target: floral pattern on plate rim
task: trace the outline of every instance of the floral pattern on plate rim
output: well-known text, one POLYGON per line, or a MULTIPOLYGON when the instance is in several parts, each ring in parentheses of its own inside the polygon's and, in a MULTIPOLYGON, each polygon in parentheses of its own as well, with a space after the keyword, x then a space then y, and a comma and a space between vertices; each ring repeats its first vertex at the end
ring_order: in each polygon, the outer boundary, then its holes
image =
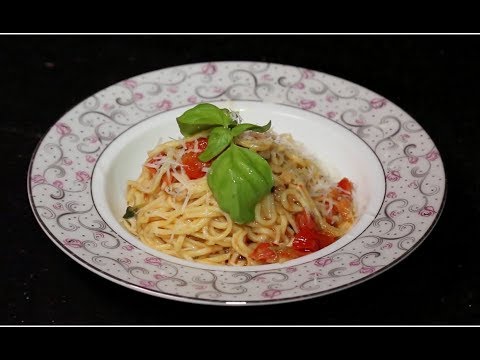
POLYGON ((37 220, 55 244, 80 264, 108 279, 133 289, 161 297, 192 302, 215 304, 265 304, 291 301, 322 295, 348 287, 370 278, 393 265, 413 250, 426 237, 436 221, 443 206, 445 191, 445 174, 439 153, 429 136, 415 120, 388 100, 362 87, 342 79, 316 71, 285 65, 248 62, 218 62, 184 65, 155 71, 124 80, 97 93, 67 112, 45 135, 33 156, 29 171, 29 198, 37 220), (185 266, 161 259, 135 247, 114 233, 96 211, 91 194, 90 182, 94 165, 107 145, 128 128, 156 114, 187 105, 218 100, 267 101, 292 106, 321 115, 346 127, 366 142, 376 153, 384 168, 387 185, 385 200, 378 215, 363 233, 345 246, 321 258, 295 266, 287 266, 275 271, 236 272, 203 270, 195 265, 185 266))

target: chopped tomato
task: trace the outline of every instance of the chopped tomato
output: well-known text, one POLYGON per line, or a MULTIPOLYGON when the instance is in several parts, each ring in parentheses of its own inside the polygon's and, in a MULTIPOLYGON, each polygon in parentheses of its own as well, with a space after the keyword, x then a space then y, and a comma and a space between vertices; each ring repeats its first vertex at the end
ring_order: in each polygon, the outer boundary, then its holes
POLYGON ((274 263, 278 260, 278 256, 276 252, 273 248, 275 245, 271 243, 259 243, 251 255, 251 258, 256 261, 266 263, 274 263))
POLYGON ((315 252, 333 243, 336 239, 329 235, 322 233, 318 228, 314 220, 312 215, 308 213, 305 210, 296 214, 295 218, 299 231, 295 235, 292 245, 293 249, 305 253, 315 252))
MULTIPOLYGON (((169 170, 168 174, 164 174, 162 177, 161 182, 166 182, 168 186, 169 185, 178 181, 177 179, 173 177, 172 172, 174 171, 170 170, 169 170)), ((150 159, 147 164, 154 164, 164 156, 166 156, 166 152, 162 152, 154 158, 150 159)), ((156 175, 158 171, 158 169, 153 167, 148 166, 144 166, 150 173, 152 177, 156 175)))
POLYGON ((341 198, 334 206, 336 210, 344 220, 348 220, 350 216, 352 204, 352 201, 350 197, 346 198, 341 198))
POLYGON ((178 180, 172 175, 173 171, 171 169, 168 173, 163 175, 161 181, 162 182, 166 182, 167 185, 170 185, 176 182, 178 182, 178 180))
POLYGON ((344 178, 338 182, 337 187, 330 190, 329 197, 334 200, 330 214, 326 217, 326 221, 331 225, 335 225, 337 222, 341 223, 345 221, 351 221, 352 198, 351 194, 352 194, 353 185, 349 179, 344 178), (333 217, 338 215, 340 216, 340 220, 334 220, 333 217), (339 190, 338 188, 342 189, 343 191, 339 190))
POLYGON ((318 232, 314 230, 306 228, 301 228, 299 232, 295 235, 292 246, 295 250, 305 252, 314 252, 320 250, 320 247, 317 241, 318 232))
POLYGON ((295 250, 307 253, 314 252, 319 250, 335 242, 335 238, 331 236, 321 233, 320 231, 312 230, 304 228, 299 231, 295 236, 292 245, 295 250))
POLYGON ((336 185, 345 191, 349 193, 351 193, 353 186, 349 179, 345 178, 341 179, 338 184, 336 185))
POLYGON ((158 169, 150 167, 145 166, 145 167, 151 174, 153 176, 157 173, 158 169))
MULTIPOLYGON (((336 207, 333 204, 331 210, 329 214, 327 214, 325 218, 328 224, 333 226, 335 222, 333 218, 336 215, 338 215, 338 211, 336 207)), ((329 205, 329 202, 327 201, 326 200, 325 204, 328 208, 329 205)))
POLYGON ((182 162, 184 166, 184 169, 187 175, 191 179, 197 179, 202 177, 206 174, 203 170, 204 166, 209 166, 209 163, 205 163, 199 160, 198 157, 200 153, 190 152, 186 152, 182 157, 182 162))
POLYGON ((294 259, 302 256, 302 253, 292 248, 288 247, 281 247, 275 244, 270 242, 266 243, 261 243, 257 245, 257 246, 251 255, 251 258, 258 262, 265 263, 276 263, 279 259, 283 259, 284 261, 294 259))
POLYGON ((295 219, 297 226, 301 229, 305 228, 313 230, 315 230, 317 226, 312 216, 304 210, 304 211, 300 212, 295 215, 295 219))
MULTIPOLYGON (((163 157, 167 155, 166 154, 165 152, 162 152, 156 156, 148 161, 147 164, 153 165, 159 160, 163 157)), ((153 167, 147 166, 144 167, 150 172, 152 176, 156 175, 158 169, 153 167)))
POLYGON ((318 244, 319 244, 320 248, 321 249, 335 242, 336 241, 335 237, 318 232, 317 232, 316 236, 317 235, 316 239, 318 244))
POLYGON ((283 247, 278 249, 277 253, 280 258, 285 260, 289 260, 297 258, 301 256, 302 256, 302 254, 294 249, 290 247, 283 247))
POLYGON ((191 141, 186 143, 187 151, 182 157, 182 162, 184 166, 185 171, 187 175, 190 179, 197 179, 202 177, 206 174, 203 170, 205 166, 210 166, 211 162, 204 163, 197 158, 206 148, 208 144, 208 139, 203 137, 197 139, 198 145, 198 152, 194 152, 195 146, 195 142, 191 141))
MULTIPOLYGON (((204 151, 206 148, 208 144, 208 139, 202 137, 197 139, 198 145, 198 150, 200 151, 204 151)), ((186 146, 187 150, 194 150, 195 146, 195 141, 190 141, 186 143, 186 146)))
MULTIPOLYGON (((164 174, 160 182, 166 182, 167 184, 168 185, 172 185, 171 184, 179 181, 172 175, 173 171, 171 169, 168 173, 170 174, 164 174)), ((149 167, 144 167, 151 173, 152 177, 156 175, 158 170, 158 169, 153 168, 149 167)))

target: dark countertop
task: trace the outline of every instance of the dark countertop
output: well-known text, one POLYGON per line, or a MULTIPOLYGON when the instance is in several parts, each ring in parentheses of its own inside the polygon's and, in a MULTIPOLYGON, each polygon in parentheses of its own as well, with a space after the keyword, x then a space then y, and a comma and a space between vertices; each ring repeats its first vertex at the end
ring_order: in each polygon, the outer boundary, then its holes
POLYGON ((2 222, 4 247, 0 256, 3 271, 0 277, 0 324, 335 324, 480 324, 479 241, 474 227, 480 216, 478 207, 480 188, 474 165, 478 148, 473 147, 478 133, 478 92, 480 77, 480 42, 477 36, 276 36, 0 36, 1 101, 0 146, 6 165, 2 178, 5 194, 2 222), (289 64, 326 72, 365 86, 399 105, 423 126, 439 148, 446 168, 448 183, 448 198, 442 217, 427 240, 404 261, 377 277, 355 287, 320 298, 281 305, 238 308, 195 305, 156 298, 126 289, 102 278, 75 263, 58 249, 40 229, 28 204, 26 186, 29 161, 38 141, 62 114, 93 93, 121 80, 142 73, 174 65, 214 60, 255 60, 289 64))

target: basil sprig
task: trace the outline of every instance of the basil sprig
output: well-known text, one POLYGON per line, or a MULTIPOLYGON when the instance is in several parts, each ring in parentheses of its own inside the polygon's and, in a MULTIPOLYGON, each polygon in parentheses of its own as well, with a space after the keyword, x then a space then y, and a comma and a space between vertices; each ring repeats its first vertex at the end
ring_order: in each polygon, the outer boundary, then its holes
POLYGON ((231 117, 229 109, 221 109, 211 104, 203 103, 197 105, 193 108, 188 110, 179 117, 177 119, 180 131, 185 137, 191 136, 197 133, 217 126, 226 127, 233 126, 237 124, 231 117))
POLYGON ((269 193, 274 183, 273 178, 272 171, 267 161, 250 149, 243 148, 232 143, 228 149, 221 154, 213 163, 210 169, 207 179, 208 184, 214 195, 221 209, 230 214, 231 218, 236 222, 241 224, 253 221, 255 217, 255 206, 263 197, 269 193))
POLYGON ((128 206, 124 215, 123 216, 124 219, 128 219, 134 217, 139 209, 138 205, 137 207, 128 206))
POLYGON ((245 123, 240 124, 234 127, 231 132, 233 137, 237 136, 244 132, 249 130, 262 133, 267 131, 270 129, 271 125, 271 121, 269 121, 266 125, 262 126, 257 125, 253 124, 245 123))
POLYGON ((231 129, 220 127, 216 127, 211 130, 208 139, 208 144, 206 149, 198 157, 200 161, 205 162, 209 161, 218 155, 228 147, 231 143, 233 138, 231 129))
POLYGON ((199 104, 176 119, 181 132, 185 136, 191 136, 201 131, 211 129, 207 147, 199 157, 201 161, 206 162, 214 159, 207 177, 208 184, 221 209, 230 214, 233 221, 241 224, 253 221, 255 217, 255 206, 263 197, 269 193, 274 184, 273 173, 267 161, 253 151, 234 144, 233 138, 246 131, 266 132, 271 128, 271 122, 263 126, 245 123, 239 124, 233 120, 229 110, 221 109, 211 104, 199 104))

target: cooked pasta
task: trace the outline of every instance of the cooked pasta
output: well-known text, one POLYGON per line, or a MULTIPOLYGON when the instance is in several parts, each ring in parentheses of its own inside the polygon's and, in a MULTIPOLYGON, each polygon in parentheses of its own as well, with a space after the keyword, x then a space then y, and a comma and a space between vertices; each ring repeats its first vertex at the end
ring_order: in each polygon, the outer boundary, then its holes
POLYGON ((274 185, 271 192, 256 205, 254 221, 244 224, 235 223, 228 213, 221 210, 207 183, 207 179, 210 163, 202 163, 197 158, 207 145, 207 132, 201 132, 192 137, 179 140, 173 140, 159 145, 148 153, 148 158, 143 165, 141 174, 136 181, 129 181, 126 200, 131 214, 123 220, 125 227, 148 246, 167 254, 187 260, 210 264, 243 266, 282 262, 307 254, 329 245, 348 231, 355 219, 354 207, 352 197, 352 184, 345 177, 338 184, 332 183, 315 162, 302 154, 300 146, 288 134, 278 135, 271 131, 264 133, 248 131, 235 138, 235 143, 241 147, 251 149, 267 161, 273 173, 274 185))

